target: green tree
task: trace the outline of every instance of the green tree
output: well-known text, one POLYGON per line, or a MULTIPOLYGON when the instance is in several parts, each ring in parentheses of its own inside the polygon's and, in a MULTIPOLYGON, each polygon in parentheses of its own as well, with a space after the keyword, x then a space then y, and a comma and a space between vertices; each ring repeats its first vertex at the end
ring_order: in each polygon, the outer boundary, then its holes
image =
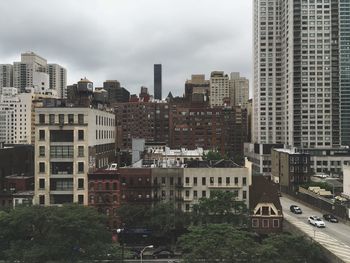
POLYGON ((221 223, 233 223, 237 225, 242 225, 246 223, 247 219, 247 208, 244 202, 238 200, 233 192, 217 190, 211 192, 209 198, 200 198, 199 203, 193 206, 193 211, 192 215, 194 224, 221 223))
POLYGON ((263 241, 257 253, 259 254, 261 259, 263 259, 263 262, 270 263, 302 263, 323 262, 323 256, 321 251, 320 246, 308 240, 301 236, 297 236, 283 233, 285 234, 271 235, 263 241))
POLYGON ((185 262, 193 262, 197 260, 201 262, 215 262, 219 261, 234 262, 255 262, 258 245, 249 233, 244 231, 240 231, 236 229, 231 225, 227 224, 209 224, 205 226, 195 226, 190 228, 188 233, 179 238, 179 246, 182 248, 185 262))
POLYGON ((220 152, 216 151, 207 151, 209 152, 205 154, 204 152, 203 157, 203 159, 206 160, 211 161, 215 161, 224 159, 228 159, 227 155, 226 154, 222 155, 220 152))
POLYGON ((111 235, 106 228, 106 221, 104 216, 99 215, 95 209, 76 205, 71 205, 60 207, 24 207, 13 210, 6 214, 2 213, 0 216, 0 235, 2 242, 0 249, 1 256, 9 261, 32 262, 38 262, 38 263, 51 261, 66 262, 75 262, 80 259, 94 259, 106 255, 111 248, 111 235))

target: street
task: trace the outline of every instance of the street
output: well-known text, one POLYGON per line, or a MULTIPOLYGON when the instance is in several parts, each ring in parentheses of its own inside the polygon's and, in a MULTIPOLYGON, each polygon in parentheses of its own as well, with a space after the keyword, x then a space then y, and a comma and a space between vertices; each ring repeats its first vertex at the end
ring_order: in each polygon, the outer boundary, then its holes
POLYGON ((337 256, 345 262, 350 262, 350 226, 347 225, 340 222, 338 223, 331 223, 325 220, 326 228, 318 228, 313 226, 309 224, 307 220, 309 216, 314 215, 321 217, 323 220, 323 215, 318 211, 284 196, 280 198, 284 215, 284 219, 288 221, 307 235, 337 256), (303 213, 301 215, 297 215, 289 211, 292 204, 297 205, 301 208, 303 213))

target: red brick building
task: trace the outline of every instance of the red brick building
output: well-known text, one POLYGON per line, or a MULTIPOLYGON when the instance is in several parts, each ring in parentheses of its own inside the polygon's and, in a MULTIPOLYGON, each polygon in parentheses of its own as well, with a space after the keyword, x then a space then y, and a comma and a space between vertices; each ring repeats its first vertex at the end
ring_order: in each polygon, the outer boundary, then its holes
POLYGON ((152 200, 152 195, 151 168, 121 168, 117 170, 120 174, 121 190, 121 203, 138 204, 152 204, 153 198, 152 200))
POLYGON ((229 108, 219 107, 211 108, 204 104, 172 104, 171 107, 169 128, 170 128, 170 148, 182 147, 190 149, 194 149, 198 147, 205 149, 215 149, 239 162, 243 162, 244 142, 247 141, 247 111, 238 107, 229 108))
POLYGON ((117 170, 101 170, 96 172, 95 172, 88 175, 88 194, 89 198, 88 205, 92 206, 97 208, 98 212, 106 214, 108 218, 108 223, 109 227, 113 229, 118 227, 118 223, 117 210, 120 206, 121 200, 121 188, 119 178, 119 174, 117 170))

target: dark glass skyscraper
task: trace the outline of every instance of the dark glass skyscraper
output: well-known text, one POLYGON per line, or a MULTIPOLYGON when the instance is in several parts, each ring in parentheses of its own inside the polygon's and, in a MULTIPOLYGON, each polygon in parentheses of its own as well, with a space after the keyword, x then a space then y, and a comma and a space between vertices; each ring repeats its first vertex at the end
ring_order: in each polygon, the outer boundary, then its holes
POLYGON ((162 99, 162 65, 160 64, 154 64, 154 98, 160 100, 162 99))

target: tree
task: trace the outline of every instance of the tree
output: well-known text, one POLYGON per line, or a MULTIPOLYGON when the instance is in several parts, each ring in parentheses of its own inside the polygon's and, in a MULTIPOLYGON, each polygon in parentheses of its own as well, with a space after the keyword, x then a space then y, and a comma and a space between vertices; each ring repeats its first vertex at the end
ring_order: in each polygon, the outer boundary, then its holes
POLYGON ((323 262, 323 257, 322 252, 319 245, 313 243, 301 236, 297 236, 284 233, 285 234, 272 235, 267 238, 263 240, 262 244, 258 251, 258 253, 263 260, 267 263, 294 263, 323 262))
POLYGON ((216 190, 211 192, 209 198, 200 198, 199 203, 193 206, 193 224, 219 223, 233 223, 237 225, 241 225, 246 223, 247 217, 247 208, 244 202, 238 200, 233 192, 216 190))
POLYGON ((209 152, 205 154, 204 152, 203 157, 204 160, 212 161, 216 161, 224 159, 228 159, 228 158, 225 153, 223 156, 220 152, 216 151, 207 151, 209 152))
POLYGON ((189 233, 179 238, 179 244, 183 251, 184 259, 185 262, 192 262, 196 261, 205 262, 215 262, 219 261, 234 262, 255 262, 255 251, 257 250, 258 244, 254 240, 250 233, 244 231, 240 231, 228 224, 207 224, 209 225, 191 227, 189 233))
POLYGON ((0 235, 2 242, 0 249, 1 256, 9 261, 32 262, 38 262, 38 263, 51 261, 66 262, 75 262, 80 259, 94 259, 105 255, 111 248, 111 235, 106 228, 106 221, 104 216, 99 215, 95 209, 76 205, 70 205, 61 207, 24 207, 13 210, 8 213, 0 215, 0 235))

